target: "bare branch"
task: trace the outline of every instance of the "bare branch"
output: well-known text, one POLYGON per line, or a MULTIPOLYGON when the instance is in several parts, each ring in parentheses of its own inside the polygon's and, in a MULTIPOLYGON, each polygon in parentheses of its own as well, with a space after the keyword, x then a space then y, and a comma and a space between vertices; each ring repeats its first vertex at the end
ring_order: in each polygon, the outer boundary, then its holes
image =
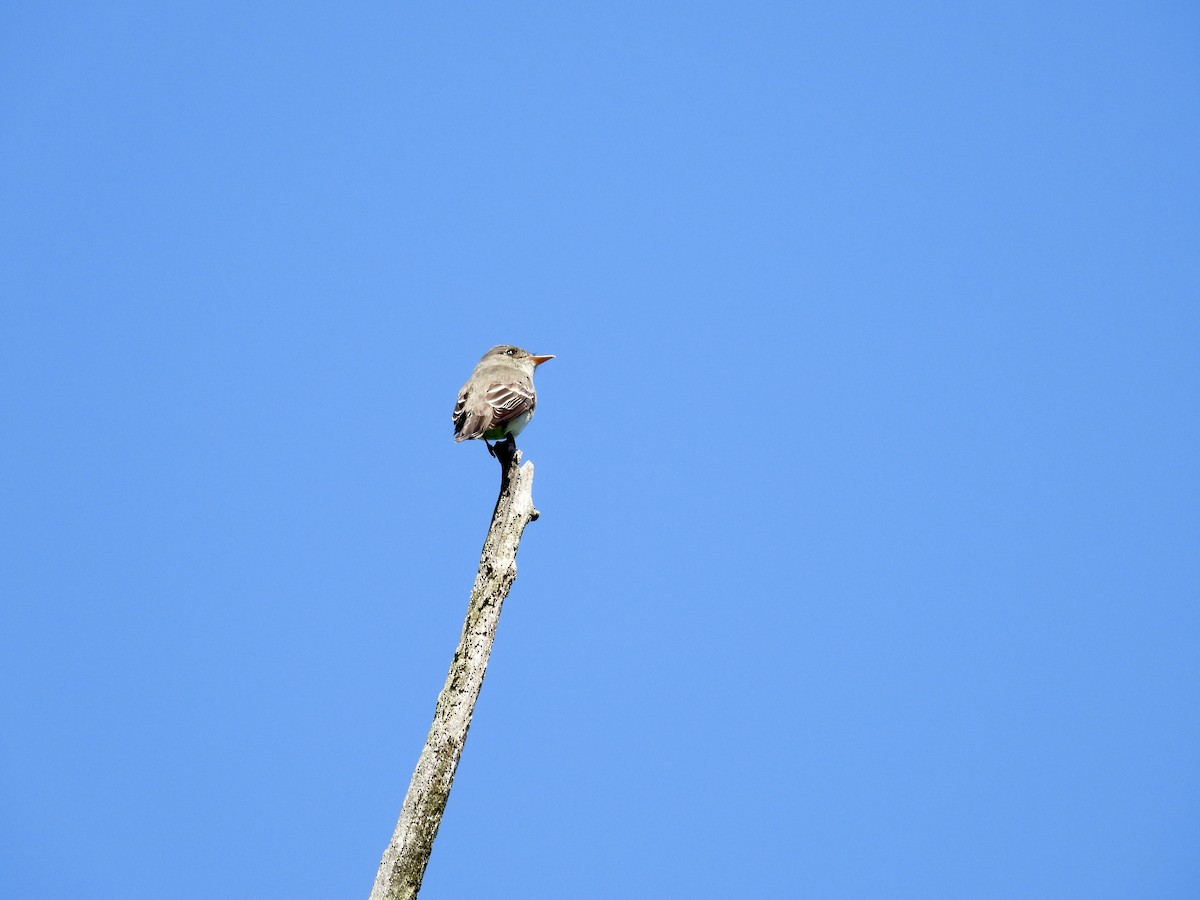
POLYGON ((462 753, 475 704, 484 679, 502 605, 516 576, 516 554, 525 525, 539 517, 532 500, 533 463, 521 464, 521 455, 510 438, 495 445, 494 452, 501 465, 501 487, 470 599, 463 631, 435 710, 433 722, 410 783, 393 837, 384 853, 369 900, 408 900, 417 896, 447 802, 458 763, 462 753))

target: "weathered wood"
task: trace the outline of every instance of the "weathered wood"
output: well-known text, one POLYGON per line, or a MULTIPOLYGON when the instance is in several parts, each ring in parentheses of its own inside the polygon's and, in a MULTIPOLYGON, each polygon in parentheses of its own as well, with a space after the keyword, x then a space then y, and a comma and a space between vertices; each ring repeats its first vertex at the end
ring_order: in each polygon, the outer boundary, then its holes
POLYGON ((539 517, 532 500, 533 463, 521 464, 521 455, 510 438, 495 445, 495 454, 501 465, 501 486, 470 598, 462 634, 436 705, 432 726, 412 777, 392 839, 383 855, 369 900, 408 900, 417 896, 448 799, 455 772, 462 753, 475 704, 484 679, 502 605, 516 576, 516 554, 525 525, 539 517))

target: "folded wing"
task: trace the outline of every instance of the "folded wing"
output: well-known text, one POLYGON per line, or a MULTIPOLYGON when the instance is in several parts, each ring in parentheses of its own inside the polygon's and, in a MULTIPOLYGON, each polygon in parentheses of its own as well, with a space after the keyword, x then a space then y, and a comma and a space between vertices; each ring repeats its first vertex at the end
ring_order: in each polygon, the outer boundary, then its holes
POLYGON ((536 395, 531 382, 512 382, 491 384, 482 396, 470 396, 465 387, 458 397, 452 416, 454 423, 456 441, 481 438, 486 432, 526 413, 532 413, 536 405, 536 395))

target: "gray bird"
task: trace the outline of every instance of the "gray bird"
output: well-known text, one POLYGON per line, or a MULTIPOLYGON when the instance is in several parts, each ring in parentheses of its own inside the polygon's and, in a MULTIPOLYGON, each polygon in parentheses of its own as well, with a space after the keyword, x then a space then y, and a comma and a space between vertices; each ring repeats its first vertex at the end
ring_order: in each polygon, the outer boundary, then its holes
POLYGON ((513 345, 497 345, 485 353, 460 391, 453 412, 455 442, 475 439, 492 440, 511 439, 521 432, 532 417, 536 406, 536 394, 533 382, 534 368, 555 356, 535 356, 513 345))

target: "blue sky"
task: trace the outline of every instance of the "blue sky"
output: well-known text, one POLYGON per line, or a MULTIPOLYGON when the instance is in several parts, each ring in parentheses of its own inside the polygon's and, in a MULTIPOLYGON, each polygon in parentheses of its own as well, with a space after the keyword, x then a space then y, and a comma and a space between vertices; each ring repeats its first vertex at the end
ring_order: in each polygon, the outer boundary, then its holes
POLYGON ((487 347, 507 341, 559 357, 538 371, 539 414, 522 438, 542 518, 532 526, 422 897, 1184 898, 1200 894, 1200 366, 1200 17, 1187 3, 807 4, 162 4, 12 5, 0 15, 0 408, 6 436, 0 444, 0 894, 52 897, 69 885, 92 898, 365 897, 397 814, 457 638, 498 478, 482 446, 450 441, 454 393, 487 347))

